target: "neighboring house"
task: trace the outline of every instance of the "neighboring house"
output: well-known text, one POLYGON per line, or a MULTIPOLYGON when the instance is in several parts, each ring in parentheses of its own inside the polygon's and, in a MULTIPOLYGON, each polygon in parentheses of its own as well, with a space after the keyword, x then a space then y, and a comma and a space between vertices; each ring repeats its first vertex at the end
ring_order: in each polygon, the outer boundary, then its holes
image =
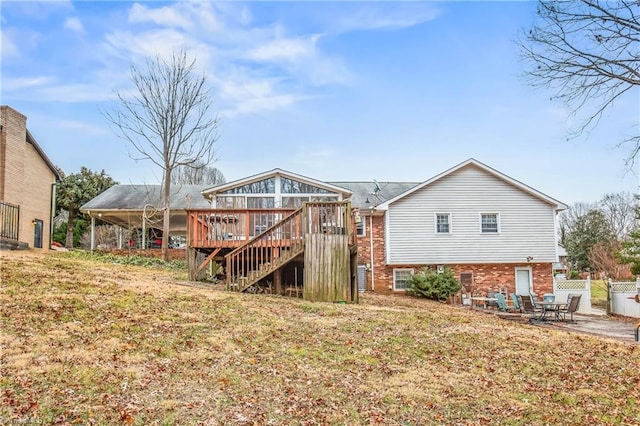
MULTIPOLYGON (((475 160, 470 159, 428 180, 379 202, 372 195, 384 188, 384 184, 372 185, 368 205, 359 205, 364 228, 359 239, 359 275, 366 280, 365 288, 380 293, 400 293, 405 291, 407 279, 425 265, 435 269, 452 268, 468 293, 483 293, 487 291, 504 289, 508 292, 522 294, 532 292, 540 294, 553 291, 552 266, 558 260, 557 227, 557 214, 567 208, 564 204, 475 160)), ((342 182, 341 186, 350 187, 349 182, 342 182)), ((366 196, 360 193, 359 200, 366 196)))
POLYGON ((48 249, 51 243, 52 217, 55 200, 55 184, 62 179, 55 167, 26 127, 27 117, 8 106, 0 106, 0 248, 27 248, 48 249))

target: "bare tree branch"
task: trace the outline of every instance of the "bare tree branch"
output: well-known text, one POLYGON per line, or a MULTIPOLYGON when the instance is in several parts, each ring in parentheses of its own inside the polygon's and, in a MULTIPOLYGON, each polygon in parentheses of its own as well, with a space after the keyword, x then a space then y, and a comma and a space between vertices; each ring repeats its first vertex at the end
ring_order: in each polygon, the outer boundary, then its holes
POLYGON ((169 232, 171 176, 174 169, 181 166, 188 166, 197 162, 208 164, 215 158, 214 144, 218 139, 217 131, 220 121, 217 115, 212 112, 212 102, 206 86, 206 75, 196 75, 196 60, 188 61, 187 54, 183 49, 175 52, 166 60, 157 55, 147 59, 144 67, 131 66, 131 79, 136 89, 136 93, 132 95, 122 92, 116 93, 120 102, 119 108, 103 113, 117 136, 127 141, 137 153, 136 159, 149 160, 163 170, 163 192, 164 214, 162 249, 164 259, 168 259, 168 242, 169 232))
MULTIPOLYGON (((560 100, 570 107, 574 116, 580 111, 585 112, 587 117, 569 136, 575 137, 597 126, 603 114, 617 100, 631 91, 638 91, 640 84, 640 2, 633 0, 611 1, 590 0, 570 1, 553 1, 539 0, 537 12, 540 20, 518 42, 522 56, 529 66, 525 74, 530 84, 534 86, 550 88, 556 92, 554 98, 560 100)), ((640 135, 636 127, 618 146, 631 145, 631 151, 627 159, 627 166, 631 167, 640 152, 640 135)))

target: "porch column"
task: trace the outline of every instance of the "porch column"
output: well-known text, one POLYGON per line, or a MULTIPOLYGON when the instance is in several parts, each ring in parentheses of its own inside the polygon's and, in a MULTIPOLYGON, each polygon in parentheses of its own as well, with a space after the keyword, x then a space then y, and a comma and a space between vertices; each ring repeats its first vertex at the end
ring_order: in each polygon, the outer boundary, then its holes
POLYGON ((91 252, 93 252, 95 248, 95 219, 92 215, 91 218, 91 224, 90 243, 90 248, 91 252))

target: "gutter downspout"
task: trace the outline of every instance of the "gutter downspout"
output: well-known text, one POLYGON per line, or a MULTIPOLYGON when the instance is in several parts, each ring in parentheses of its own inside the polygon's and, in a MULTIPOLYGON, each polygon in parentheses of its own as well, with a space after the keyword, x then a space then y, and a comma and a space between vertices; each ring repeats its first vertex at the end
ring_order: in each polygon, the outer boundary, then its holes
POLYGON ((369 225, 370 247, 370 254, 371 276, 371 289, 373 292, 375 288, 375 284, 374 259, 374 254, 373 249, 374 251, 373 236, 373 228, 372 224, 373 210, 372 210, 370 215, 369 216, 369 225))
POLYGON ((51 248, 53 240, 54 224, 54 220, 56 211, 57 197, 57 189, 58 183, 51 183, 51 195, 50 218, 50 228, 48 245, 48 249, 52 249, 51 248))

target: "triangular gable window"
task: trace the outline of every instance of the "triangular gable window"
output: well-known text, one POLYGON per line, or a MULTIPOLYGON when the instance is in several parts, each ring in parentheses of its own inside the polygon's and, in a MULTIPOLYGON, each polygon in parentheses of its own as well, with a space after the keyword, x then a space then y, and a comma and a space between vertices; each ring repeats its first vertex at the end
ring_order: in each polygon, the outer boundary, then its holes
POLYGON ((221 192, 221 194, 271 194, 275 193, 275 177, 271 177, 266 179, 258 181, 234 188, 221 192))
POLYGON ((281 193, 286 194, 333 194, 333 192, 325 189, 291 179, 285 177, 281 177, 281 193))

